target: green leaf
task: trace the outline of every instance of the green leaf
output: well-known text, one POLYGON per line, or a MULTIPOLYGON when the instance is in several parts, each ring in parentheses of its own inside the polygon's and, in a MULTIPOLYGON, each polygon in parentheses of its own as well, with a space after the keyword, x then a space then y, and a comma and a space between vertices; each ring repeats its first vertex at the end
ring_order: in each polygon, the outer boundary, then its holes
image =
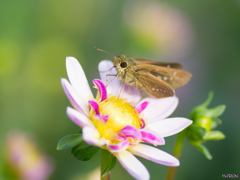
POLYGON ((199 115, 202 115, 210 118, 217 117, 223 114, 226 108, 226 105, 220 105, 214 108, 204 110, 200 112, 199 111, 199 115))
POLYGON ((213 117, 212 120, 211 126, 211 130, 216 128, 218 125, 222 123, 222 122, 219 118, 215 117, 213 117))
POLYGON ((211 131, 207 133, 206 133, 203 138, 205 140, 220 140, 225 139, 225 135, 220 131, 211 131))
POLYGON ((210 91, 207 99, 203 104, 198 107, 205 107, 205 108, 210 104, 212 100, 214 95, 213 91, 210 91))
POLYGON ((208 160, 211 160, 212 158, 212 156, 207 148, 207 146, 206 148, 203 144, 199 143, 190 143, 203 153, 208 160))
POLYGON ((203 137, 206 133, 206 129, 195 124, 194 124, 190 125, 190 126, 188 130, 187 137, 189 141, 194 141, 192 142, 196 141, 199 141, 203 139, 203 137))
POLYGON ((111 171, 114 166, 115 166, 117 159, 114 155, 111 154, 111 156, 108 161, 108 164, 106 168, 102 173, 101 175, 102 177, 106 175, 109 171, 111 171))
POLYGON ((75 158, 79 159, 77 160, 87 161, 91 159, 99 152, 100 148, 95 146, 88 146, 88 147, 80 149, 79 149, 73 154, 75 158))
POLYGON ((86 142, 83 142, 85 141, 81 142, 76 145, 72 147, 71 151, 71 155, 73 155, 76 150, 82 145, 86 142))
POLYGON ((198 106, 193 109, 190 116, 191 119, 194 120, 195 116, 198 112, 202 111, 207 108, 207 107, 211 102, 213 98, 214 93, 211 91, 210 90, 207 100, 205 102, 198 106))
POLYGON ((57 150, 64 150, 70 148, 71 148, 79 143, 84 142, 82 138, 82 135, 80 134, 70 134, 72 135, 68 135, 64 137, 58 142, 57 146, 57 150))

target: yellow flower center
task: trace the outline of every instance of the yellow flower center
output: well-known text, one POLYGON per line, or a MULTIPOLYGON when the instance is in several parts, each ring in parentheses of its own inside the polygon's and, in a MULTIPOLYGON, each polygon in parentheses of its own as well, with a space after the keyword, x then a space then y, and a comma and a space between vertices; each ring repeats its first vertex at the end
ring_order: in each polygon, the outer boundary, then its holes
POLYGON ((113 96, 99 103, 99 111, 101 115, 109 115, 109 118, 106 123, 102 121, 95 117, 95 113, 93 109, 91 109, 89 118, 91 119, 101 136, 107 139, 113 140, 118 138, 117 132, 123 128, 127 125, 130 125, 135 127, 140 130, 141 120, 138 113, 131 104, 127 102, 122 98, 117 99, 117 96, 113 96))

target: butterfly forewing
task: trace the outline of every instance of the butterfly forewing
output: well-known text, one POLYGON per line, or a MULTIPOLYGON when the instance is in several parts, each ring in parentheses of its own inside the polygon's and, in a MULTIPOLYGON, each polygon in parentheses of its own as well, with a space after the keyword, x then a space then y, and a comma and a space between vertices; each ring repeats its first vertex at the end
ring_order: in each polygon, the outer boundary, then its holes
POLYGON ((170 63, 158 62, 152 61, 141 59, 133 59, 140 63, 152 65, 165 67, 177 69, 181 69, 182 68, 181 64, 175 63, 170 63))
POLYGON ((145 71, 140 71, 142 72, 136 72, 134 73, 136 85, 136 87, 139 87, 149 95, 158 98, 169 97, 174 95, 174 91, 167 83, 160 79, 145 71))
POLYGON ((135 71, 137 72, 146 71, 148 72, 157 78, 165 82, 169 85, 174 89, 176 89, 186 84, 190 79, 192 75, 192 74, 187 71, 180 69, 175 69, 166 67, 150 65, 148 64, 140 64, 135 66, 135 71))

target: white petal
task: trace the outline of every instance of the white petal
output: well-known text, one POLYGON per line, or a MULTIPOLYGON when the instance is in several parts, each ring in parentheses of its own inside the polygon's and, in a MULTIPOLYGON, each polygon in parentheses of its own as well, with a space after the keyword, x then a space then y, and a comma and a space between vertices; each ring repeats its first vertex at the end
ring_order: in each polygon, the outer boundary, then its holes
POLYGON ((157 148, 143 144, 139 144, 130 149, 130 150, 133 154, 137 155, 154 162, 160 164, 168 166, 179 166, 180 163, 178 159, 171 155, 157 148))
POLYGON ((186 118, 170 118, 159 121, 155 121, 147 124, 147 128, 153 130, 159 134, 163 137, 165 137, 173 135, 181 131, 191 124, 192 122, 192 121, 186 118))
POLYGON ((91 120, 83 114, 80 112, 70 107, 67 107, 67 114, 68 116, 73 122, 81 127, 88 126, 94 126, 91 120))
POLYGON ((83 139, 86 143, 91 144, 89 145, 101 146, 105 145, 106 141, 105 139, 100 139, 100 135, 98 131, 95 127, 88 126, 84 126, 86 127, 83 127, 82 131, 82 135, 83 139))
POLYGON ((88 115, 89 111, 87 104, 85 102, 79 95, 76 91, 71 85, 65 78, 62 78, 61 81, 63 89, 68 98, 71 103, 77 110, 81 111, 86 115, 88 115))
POLYGON ((117 73, 116 69, 115 68, 111 68, 113 67, 113 63, 111 61, 107 60, 104 60, 100 62, 98 68, 100 72, 100 76, 103 83, 106 85, 109 83, 111 83, 107 86, 107 90, 108 94, 116 95, 118 94, 119 86, 120 88, 120 83, 117 77, 115 76, 105 76, 108 75, 116 75, 117 73), (108 83, 106 83, 106 78, 108 79, 108 83), (106 71, 107 72, 102 72, 102 71, 106 71))
POLYGON ((156 120, 163 119, 169 116, 173 113, 176 108, 178 104, 178 98, 175 96, 171 97, 163 98, 160 99, 152 98, 146 98, 142 100, 139 104, 143 102, 144 101, 149 101, 149 103, 145 110, 141 112, 143 113, 145 118, 148 118, 148 122, 150 122, 156 120))
MULTIPOLYGON (((128 102, 132 103, 134 106, 139 102, 141 98, 134 87, 133 86, 125 85, 124 86, 120 95, 121 98, 126 98, 128 102)), ((118 95, 120 92, 120 87, 119 90, 118 95)))
POLYGON ((86 77, 84 72, 78 60, 73 57, 67 57, 66 59, 66 63, 67 73, 71 84, 74 88, 78 94, 78 95, 82 97, 82 98, 85 102, 87 104, 89 99, 90 100, 93 99, 93 96, 90 88, 86 77))
POLYGON ((134 156, 128 151, 127 150, 116 154, 116 156, 121 164, 127 171, 128 173, 136 179, 141 180, 146 180, 150 179, 150 176, 148 171, 144 165, 134 156))

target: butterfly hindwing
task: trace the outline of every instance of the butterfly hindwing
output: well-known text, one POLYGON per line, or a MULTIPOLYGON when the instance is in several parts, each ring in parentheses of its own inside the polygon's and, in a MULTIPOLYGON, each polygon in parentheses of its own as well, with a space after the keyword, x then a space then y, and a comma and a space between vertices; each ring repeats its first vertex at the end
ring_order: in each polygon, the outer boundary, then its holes
POLYGON ((142 72, 135 72, 134 75, 136 79, 137 86, 151 96, 158 98, 169 97, 174 95, 175 94, 174 91, 167 83, 160 79, 154 76, 148 72, 144 71, 142 72))

